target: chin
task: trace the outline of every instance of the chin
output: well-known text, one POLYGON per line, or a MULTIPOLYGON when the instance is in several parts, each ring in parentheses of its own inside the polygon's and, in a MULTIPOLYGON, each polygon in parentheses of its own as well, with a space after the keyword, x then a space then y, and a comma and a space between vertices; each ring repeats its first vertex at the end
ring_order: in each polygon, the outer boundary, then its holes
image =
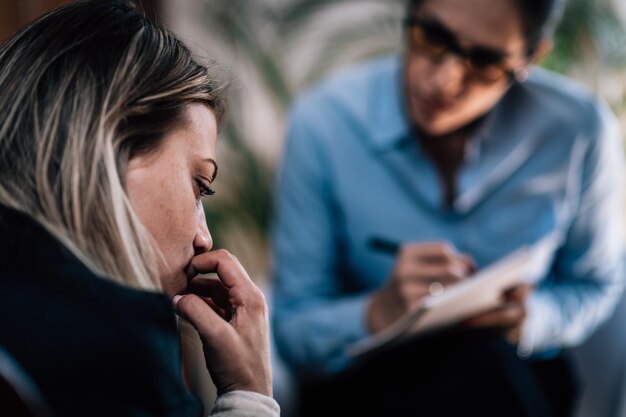
POLYGON ((176 295, 184 293, 186 291, 188 282, 187 276, 181 271, 179 274, 172 276, 167 276, 162 279, 162 285, 163 291, 167 296, 172 297, 176 295))
POLYGON ((420 120, 415 120, 420 129, 430 136, 440 136, 448 134, 462 128, 472 122, 472 120, 459 119, 454 117, 454 115, 443 114, 433 117, 420 117, 420 120))
POLYGON ((457 128, 456 126, 444 121, 434 120, 430 120, 422 123, 418 123, 419 127, 423 131, 427 134, 433 136, 437 136, 444 135, 453 131, 457 128))

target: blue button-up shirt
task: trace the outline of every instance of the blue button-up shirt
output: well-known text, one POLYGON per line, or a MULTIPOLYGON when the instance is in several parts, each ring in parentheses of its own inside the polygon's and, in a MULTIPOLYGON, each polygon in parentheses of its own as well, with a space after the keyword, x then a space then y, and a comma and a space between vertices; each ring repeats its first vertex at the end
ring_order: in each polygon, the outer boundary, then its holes
POLYGON ((394 262, 393 256, 373 252, 367 243, 371 236, 385 236, 401 242, 446 241, 475 260, 480 267, 492 263, 513 250, 551 234, 553 243, 538 271, 542 279, 527 302, 529 311, 521 343, 526 350, 536 353, 580 342, 612 312, 622 289, 624 162, 619 126, 609 108, 589 91, 566 78, 535 68, 528 82, 513 85, 470 139, 471 149, 457 177, 458 192, 452 207, 445 207, 438 172, 415 138, 406 113, 401 80, 402 58, 386 57, 337 73, 300 97, 290 110, 286 146, 278 177, 275 216, 272 231, 273 253, 273 326, 278 349, 287 362, 302 370, 333 373, 351 363, 345 350, 348 345, 369 336, 364 319, 369 296, 388 279, 394 262))

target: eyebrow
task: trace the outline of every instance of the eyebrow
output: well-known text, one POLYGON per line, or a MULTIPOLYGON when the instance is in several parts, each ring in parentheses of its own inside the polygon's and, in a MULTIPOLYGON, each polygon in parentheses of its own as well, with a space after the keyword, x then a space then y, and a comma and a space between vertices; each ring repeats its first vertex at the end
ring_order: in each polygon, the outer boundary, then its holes
MULTIPOLYGON (((460 43, 457 34, 452 31, 438 19, 427 13, 423 13, 412 17, 432 25, 436 27, 444 33, 446 37, 449 37, 456 45, 460 47, 460 43)), ((470 47, 465 49, 466 51, 477 52, 492 54, 499 57, 500 59, 504 59, 508 57, 510 53, 487 46, 479 45, 473 45, 470 47)))

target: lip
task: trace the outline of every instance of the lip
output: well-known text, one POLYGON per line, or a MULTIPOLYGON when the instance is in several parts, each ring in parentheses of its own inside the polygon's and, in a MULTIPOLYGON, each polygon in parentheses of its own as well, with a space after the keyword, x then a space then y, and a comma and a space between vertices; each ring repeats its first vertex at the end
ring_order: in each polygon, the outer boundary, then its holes
POLYGON ((426 114, 433 115, 445 112, 450 110, 455 104, 451 101, 442 99, 434 97, 429 97, 423 98, 413 97, 419 108, 422 112, 426 114))
POLYGON ((194 278, 198 275, 198 273, 191 263, 193 258, 189 260, 188 264, 184 267, 183 271, 188 283, 194 278))
POLYGON ((410 92, 410 99, 415 110, 425 115, 430 116, 451 110, 456 104, 456 100, 449 97, 447 98, 439 94, 433 92, 421 91, 419 89, 415 89, 410 92))

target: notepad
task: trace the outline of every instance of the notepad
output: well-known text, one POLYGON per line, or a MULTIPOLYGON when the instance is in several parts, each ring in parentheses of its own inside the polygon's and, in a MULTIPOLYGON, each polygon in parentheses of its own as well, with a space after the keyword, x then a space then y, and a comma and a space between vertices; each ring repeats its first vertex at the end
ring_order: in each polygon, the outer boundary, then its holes
POLYGON ((352 356, 359 356, 382 347, 453 325, 497 306, 501 303, 504 291, 516 285, 533 282, 536 278, 536 267, 546 261, 545 257, 551 253, 546 247, 551 245, 553 239, 544 239, 541 244, 521 247, 504 257, 457 284, 447 287, 442 294, 434 296, 426 296, 415 310, 407 312, 393 324, 381 331, 348 347, 347 353, 352 356))

